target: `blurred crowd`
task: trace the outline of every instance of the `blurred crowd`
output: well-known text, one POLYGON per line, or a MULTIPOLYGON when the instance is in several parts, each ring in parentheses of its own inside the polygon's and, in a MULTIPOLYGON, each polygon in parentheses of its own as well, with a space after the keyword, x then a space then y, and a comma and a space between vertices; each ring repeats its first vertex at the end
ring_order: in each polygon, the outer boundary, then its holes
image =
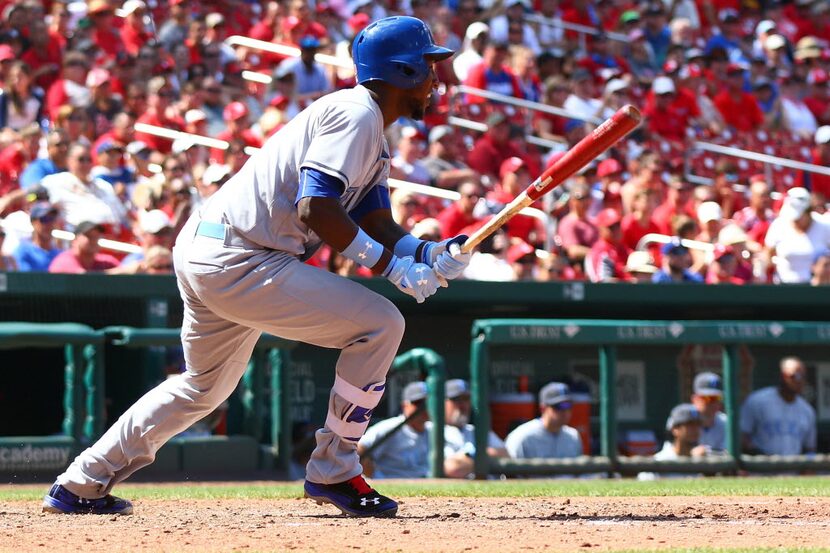
MULTIPOLYGON (((830 176, 693 148, 697 141, 740 148, 826 167, 830 164, 830 4, 824 0, 341 0, 322 1, 194 0, 0 0, 0 271, 170 273, 173 240, 186 219, 297 113, 323 94, 355 84, 349 53, 352 38, 371 22, 386 15, 409 14, 428 21, 437 42, 458 52, 435 68, 442 82, 423 121, 402 121, 388 129, 392 178, 441 190, 438 198, 392 184, 392 209, 397 222, 418 237, 435 240, 474 231, 616 109, 630 102, 645 115, 641 127, 539 204, 533 215, 519 215, 481 245, 464 277, 483 280, 588 280, 597 282, 830 283, 830 176), (478 96, 471 87, 552 107, 542 112, 478 96), (244 37, 284 47, 276 53, 235 37, 244 37), (56 241, 54 230, 74 232, 72 241, 56 241), (326 66, 314 58, 321 52, 338 62, 326 66)), ((363 270, 324 247, 309 262, 342 274, 361 275, 363 270)))

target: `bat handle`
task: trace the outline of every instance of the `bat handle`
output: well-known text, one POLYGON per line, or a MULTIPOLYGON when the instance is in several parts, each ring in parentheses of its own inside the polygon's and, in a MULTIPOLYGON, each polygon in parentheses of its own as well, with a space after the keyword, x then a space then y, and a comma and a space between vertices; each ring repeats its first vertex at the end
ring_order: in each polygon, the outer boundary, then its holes
POLYGON ((500 212, 490 219, 470 236, 461 247, 462 253, 469 253, 485 239, 505 224, 511 218, 520 211, 532 204, 534 200, 528 196, 527 192, 523 191, 513 200, 503 208, 500 212))

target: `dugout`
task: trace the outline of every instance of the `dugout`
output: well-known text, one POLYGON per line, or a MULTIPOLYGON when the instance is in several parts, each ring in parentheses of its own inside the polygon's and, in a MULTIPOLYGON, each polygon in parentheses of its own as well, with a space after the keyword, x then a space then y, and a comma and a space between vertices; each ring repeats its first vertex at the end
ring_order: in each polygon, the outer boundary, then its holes
MULTIPOLYGON (((469 377, 470 333, 474 320, 493 317, 664 320, 827 321, 830 296, 826 290, 802 285, 774 286, 726 286, 626 284, 596 284, 579 282, 511 283, 457 281, 420 306, 395 290, 383 278, 363 281, 367 286, 392 300, 406 316, 407 327, 400 353, 418 347, 431 348, 446 360, 447 377, 469 377)), ((83 323, 96 330, 115 325, 143 328, 178 328, 183 310, 173 276, 127 275, 67 275, 11 273, 0 275, 0 321, 67 322, 83 323)), ((61 431, 64 358, 60 350, 17 349, 1 351, 4 377, 0 384, 0 436, 51 435, 61 431)), ((337 352, 300 344, 291 353, 288 388, 288 415, 293 422, 314 425, 323 422, 337 352)), ((830 386, 823 363, 830 363, 828 348, 817 345, 792 347, 757 343, 749 348, 753 359, 751 387, 755 389, 775 381, 779 356, 797 353, 811 364, 810 385, 819 418, 819 451, 830 451, 830 386)), ((107 394, 105 426, 109 424, 140 395, 158 381, 162 352, 105 345, 107 394)), ((653 349, 644 361, 648 384, 643 395, 645 420, 621 423, 621 432, 631 428, 651 428, 658 437, 670 407, 684 398, 689 381, 676 370, 677 354, 653 349)), ((599 375, 595 347, 550 353, 544 370, 579 362, 582 373, 599 375)), ((699 348, 693 354, 694 367, 718 368, 719 351, 699 348)), ((528 366, 518 354, 503 371, 519 375, 528 366)), ((242 418, 229 415, 228 430, 231 434, 244 431, 242 418)), ((375 413, 384 418, 394 411, 396 402, 386 402, 375 413)), ((592 431, 598 435, 597 405, 592 405, 592 431)), ((535 392, 538 377, 534 371, 528 386, 535 392)), ((619 359, 627 361, 627 350, 622 346, 619 359)))

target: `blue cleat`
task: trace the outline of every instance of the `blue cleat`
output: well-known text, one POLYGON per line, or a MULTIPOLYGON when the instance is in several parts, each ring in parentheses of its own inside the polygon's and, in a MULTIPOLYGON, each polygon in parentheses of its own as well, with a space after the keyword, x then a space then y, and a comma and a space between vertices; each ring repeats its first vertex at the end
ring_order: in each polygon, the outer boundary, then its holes
POLYGON ((304 497, 315 500, 317 504, 330 503, 342 511, 344 515, 359 517, 395 517, 399 505, 394 500, 381 495, 366 483, 361 474, 349 480, 336 484, 318 484, 306 480, 304 484, 304 497))
POLYGON ((59 484, 54 484, 48 493, 44 498, 42 511, 61 514, 75 514, 128 515, 133 513, 133 506, 129 501, 110 495, 97 499, 85 499, 74 494, 59 484))

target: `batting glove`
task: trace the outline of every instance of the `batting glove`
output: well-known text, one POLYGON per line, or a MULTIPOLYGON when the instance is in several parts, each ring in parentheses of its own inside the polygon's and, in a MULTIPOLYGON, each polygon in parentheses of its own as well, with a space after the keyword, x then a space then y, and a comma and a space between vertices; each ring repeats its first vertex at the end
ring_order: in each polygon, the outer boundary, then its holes
POLYGON ((467 235, 461 234, 451 238, 438 242, 426 241, 421 251, 418 261, 433 267, 440 256, 445 252, 446 252, 451 244, 456 244, 461 245, 468 239, 467 235))
POLYGON ((447 287, 447 281, 426 264, 414 262, 414 259, 410 256, 399 258, 394 255, 383 275, 402 292, 415 298, 418 303, 423 303, 426 298, 434 294, 439 287, 447 287))
MULTIPOLYGON (((455 279, 462 275, 469 264, 471 259, 471 253, 463 253, 459 244, 454 242, 449 244, 448 248, 438 258, 433 266, 435 272, 446 279, 455 279)), ((467 237, 464 237, 465 242, 467 237)))

